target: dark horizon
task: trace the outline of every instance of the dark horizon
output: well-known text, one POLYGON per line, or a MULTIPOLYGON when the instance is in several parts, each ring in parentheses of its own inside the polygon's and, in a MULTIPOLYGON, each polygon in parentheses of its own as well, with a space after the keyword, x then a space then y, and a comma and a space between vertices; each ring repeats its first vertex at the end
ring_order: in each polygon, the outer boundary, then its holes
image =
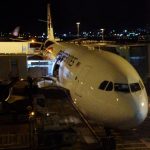
MULTIPOLYGON (((116 28, 128 28, 143 27, 150 23, 150 19, 149 4, 148 0, 138 1, 132 0, 119 1, 121 0, 108 1, 110 0, 93 0, 93 1, 81 0, 72 1, 68 0, 50 0, 51 6, 52 19, 55 32, 76 32, 76 22, 80 22, 80 30, 82 31, 93 30, 103 28, 107 28, 111 29, 116 28)), ((38 19, 46 20, 47 15, 47 11, 46 0, 36 0, 28 1, 30 0, 22 1, 16 0, 12 1, 6 0, 1 2, 0 9, 0 16, 1 20, 0 27, 0 31, 4 31, 11 32, 16 26, 20 26, 21 32, 28 32, 26 31, 38 33, 46 32, 47 27, 46 23, 40 22, 39 23, 38 19)))

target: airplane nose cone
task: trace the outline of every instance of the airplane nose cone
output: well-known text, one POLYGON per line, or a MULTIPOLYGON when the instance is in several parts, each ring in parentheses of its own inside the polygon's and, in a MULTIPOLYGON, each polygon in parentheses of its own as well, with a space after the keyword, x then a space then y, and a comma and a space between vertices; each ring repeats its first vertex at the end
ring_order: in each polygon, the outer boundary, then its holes
POLYGON ((148 112, 148 99, 147 98, 140 100, 140 99, 138 100, 142 102, 139 103, 140 102, 135 102, 139 104, 137 104, 137 113, 135 117, 135 125, 139 125, 140 124, 144 121, 147 116, 148 112))
POLYGON ((142 123, 145 119, 147 117, 148 109, 148 100, 147 96, 143 95, 142 97, 141 94, 138 98, 134 96, 133 97, 133 102, 131 106, 132 107, 128 107, 128 112, 131 112, 128 115, 128 119, 129 119, 126 123, 125 122, 121 128, 125 129, 128 128, 132 128, 136 127, 142 123))

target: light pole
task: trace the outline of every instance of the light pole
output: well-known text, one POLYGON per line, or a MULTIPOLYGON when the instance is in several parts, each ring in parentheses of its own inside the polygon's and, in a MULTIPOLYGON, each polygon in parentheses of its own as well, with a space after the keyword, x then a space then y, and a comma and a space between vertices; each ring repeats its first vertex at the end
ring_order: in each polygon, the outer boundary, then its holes
POLYGON ((104 29, 100 29, 102 33, 102 41, 104 41, 104 29))
POLYGON ((77 28, 77 37, 79 37, 79 32, 80 22, 76 22, 77 28))

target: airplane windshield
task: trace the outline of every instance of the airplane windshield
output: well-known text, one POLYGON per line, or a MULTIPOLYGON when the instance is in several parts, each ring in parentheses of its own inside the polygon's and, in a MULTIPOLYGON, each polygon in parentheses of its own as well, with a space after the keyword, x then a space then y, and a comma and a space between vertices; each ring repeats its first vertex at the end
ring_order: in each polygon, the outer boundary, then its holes
POLYGON ((130 86, 132 92, 135 92, 141 90, 139 83, 131 83, 130 86))
POLYGON ((116 91, 129 93, 130 92, 129 85, 127 84, 118 83, 114 83, 114 90, 116 91))
POLYGON ((110 81, 105 81, 107 80, 104 81, 100 84, 99 89, 104 90, 109 82, 110 81))
POLYGON ((100 90, 111 91, 114 89, 114 91, 119 92, 126 92, 124 93, 134 92, 138 91, 144 88, 141 82, 126 84, 128 83, 112 83, 114 82, 104 80, 100 85, 99 88, 100 90))

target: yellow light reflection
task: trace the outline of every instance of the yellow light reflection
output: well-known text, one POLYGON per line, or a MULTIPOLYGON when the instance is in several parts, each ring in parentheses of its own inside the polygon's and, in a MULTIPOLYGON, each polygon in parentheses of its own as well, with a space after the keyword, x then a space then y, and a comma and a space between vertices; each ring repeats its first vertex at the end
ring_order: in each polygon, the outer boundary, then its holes
POLYGON ((145 104, 144 103, 143 101, 141 104, 141 105, 143 108, 145 104))
POLYGON ((90 89, 91 87, 91 90, 95 90, 94 89, 91 85, 90 89))

